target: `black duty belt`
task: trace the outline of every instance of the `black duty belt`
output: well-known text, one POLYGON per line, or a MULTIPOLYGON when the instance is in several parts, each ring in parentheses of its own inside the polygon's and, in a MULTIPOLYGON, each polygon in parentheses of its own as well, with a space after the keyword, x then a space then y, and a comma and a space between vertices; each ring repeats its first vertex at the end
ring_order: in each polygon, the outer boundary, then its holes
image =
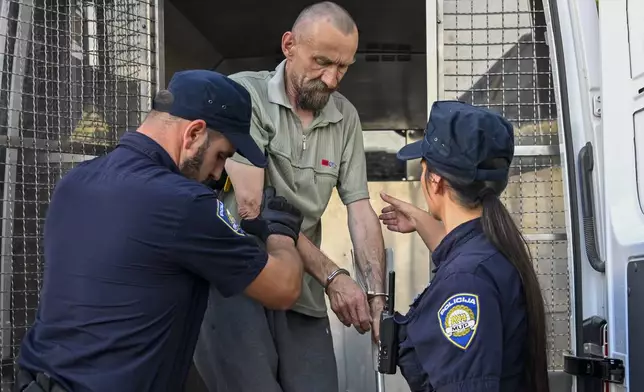
POLYGON ((36 373, 35 375, 30 372, 23 369, 20 369, 17 374, 16 380, 14 388, 14 392, 68 392, 63 388, 48 375, 44 373, 36 373))

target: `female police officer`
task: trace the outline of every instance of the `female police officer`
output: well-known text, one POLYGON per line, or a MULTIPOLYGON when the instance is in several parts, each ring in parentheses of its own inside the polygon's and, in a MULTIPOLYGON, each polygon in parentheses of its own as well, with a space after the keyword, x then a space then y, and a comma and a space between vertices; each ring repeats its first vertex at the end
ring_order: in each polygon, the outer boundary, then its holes
POLYGON ((429 213, 385 194, 381 196, 388 204, 380 218, 391 231, 406 232, 417 231, 430 249, 435 267, 433 281, 414 301, 407 315, 396 314, 395 320, 400 327, 398 366, 413 391, 464 392, 521 391, 548 392, 544 303, 526 244, 510 215, 499 199, 508 182, 509 167, 514 153, 513 127, 501 116, 485 109, 454 101, 443 101, 433 104, 424 140, 406 146, 397 153, 400 160, 422 159, 421 187, 428 206, 429 213))

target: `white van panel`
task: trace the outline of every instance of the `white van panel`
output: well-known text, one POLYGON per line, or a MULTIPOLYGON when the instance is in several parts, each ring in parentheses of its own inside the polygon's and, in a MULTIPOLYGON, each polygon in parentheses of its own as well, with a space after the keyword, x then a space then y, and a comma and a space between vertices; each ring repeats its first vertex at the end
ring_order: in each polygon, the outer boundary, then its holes
POLYGON ((624 386, 612 386, 611 391, 642 390, 642 361, 632 361, 642 348, 640 325, 641 304, 644 299, 629 295, 629 281, 639 287, 643 284, 636 276, 633 266, 644 258, 644 214, 641 207, 638 186, 642 175, 638 166, 640 160, 644 158, 641 149, 635 146, 641 141, 639 133, 640 118, 638 113, 643 106, 641 89, 644 85, 644 80, 639 70, 642 40, 635 37, 629 37, 630 33, 639 32, 642 22, 641 2, 622 0, 615 0, 610 2, 600 2, 600 42, 602 50, 602 92, 603 118, 605 133, 602 146, 604 154, 606 209, 607 245, 606 268, 608 303, 609 343, 609 356, 623 360, 626 368, 626 382, 624 386), (629 313, 628 308, 631 303, 636 311, 629 313), (637 352, 629 352, 629 340, 632 347, 637 352))

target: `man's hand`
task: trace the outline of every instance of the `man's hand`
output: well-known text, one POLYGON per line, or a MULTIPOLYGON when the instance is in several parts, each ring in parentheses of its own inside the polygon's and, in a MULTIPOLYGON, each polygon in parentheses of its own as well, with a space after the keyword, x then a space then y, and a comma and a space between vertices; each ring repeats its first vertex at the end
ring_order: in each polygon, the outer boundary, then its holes
POLYGON ((263 199, 260 215, 256 218, 252 219, 243 219, 241 222, 242 229, 247 232, 258 237, 265 243, 269 236, 274 234, 287 236, 291 238, 296 242, 298 237, 303 219, 301 212, 295 207, 287 202, 286 198, 276 195, 275 188, 269 186, 264 190, 263 199))
POLYGON ((327 292, 330 302, 331 308, 342 323, 349 328, 352 324, 361 335, 370 330, 372 320, 370 314, 366 294, 352 278, 346 275, 338 275, 330 284, 327 288, 327 292))
POLYGON ((372 337, 375 343, 379 343, 380 329, 380 322, 381 314, 384 309, 386 301, 385 297, 381 296, 377 296, 372 298, 369 302, 371 314, 372 322, 372 337))

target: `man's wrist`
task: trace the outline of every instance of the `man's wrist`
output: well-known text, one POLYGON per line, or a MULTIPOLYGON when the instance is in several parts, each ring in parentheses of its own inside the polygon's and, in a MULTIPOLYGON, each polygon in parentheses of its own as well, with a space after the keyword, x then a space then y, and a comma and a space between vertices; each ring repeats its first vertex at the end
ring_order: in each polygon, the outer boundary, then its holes
POLYGON ((386 295, 371 295, 373 296, 368 295, 367 298, 369 303, 386 303, 388 299, 388 296, 386 295))
POLYGON ((376 309, 380 309, 380 310, 384 309, 385 306, 387 302, 388 297, 384 296, 374 296, 370 298, 368 296, 368 301, 369 305, 372 310, 376 309))
POLYGON ((367 294, 367 299, 370 300, 378 298, 381 298, 385 300, 388 298, 388 294, 383 291, 369 291, 365 294, 367 294))
POLYGON ((324 282, 324 287, 326 291, 329 287, 339 276, 344 275, 350 277, 350 275, 349 271, 345 269, 340 267, 336 267, 326 278, 324 282))

